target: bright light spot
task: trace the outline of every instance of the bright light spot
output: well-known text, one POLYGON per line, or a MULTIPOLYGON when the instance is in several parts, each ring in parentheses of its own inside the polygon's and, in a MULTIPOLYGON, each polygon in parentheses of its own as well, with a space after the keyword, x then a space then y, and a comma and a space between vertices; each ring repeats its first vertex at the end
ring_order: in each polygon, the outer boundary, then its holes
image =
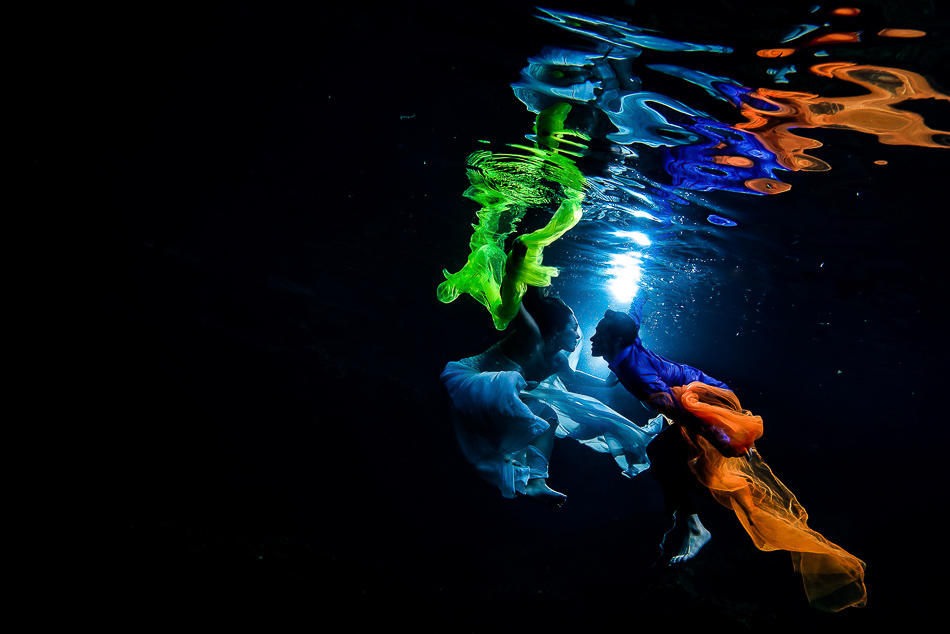
POLYGON ((617 254, 611 256, 611 267, 608 273, 613 279, 608 283, 608 287, 616 301, 624 305, 624 307, 628 306, 635 296, 639 287, 642 275, 641 270, 641 262, 642 254, 638 252, 617 254))
POLYGON ((648 212, 640 210, 634 210, 631 214, 635 216, 633 217, 649 219, 660 223, 660 219, 653 215, 648 212))
MULTIPOLYGON (((640 201, 647 206, 652 206, 654 202, 649 195, 629 187, 624 187, 620 190, 640 201)), ((647 212, 624 205, 617 205, 616 207, 625 213, 629 213, 637 217, 652 217, 652 215, 647 212)))
POLYGON ((650 239, 645 233, 637 231, 616 231, 614 235, 623 238, 628 239, 643 247, 649 247, 651 243, 650 239))

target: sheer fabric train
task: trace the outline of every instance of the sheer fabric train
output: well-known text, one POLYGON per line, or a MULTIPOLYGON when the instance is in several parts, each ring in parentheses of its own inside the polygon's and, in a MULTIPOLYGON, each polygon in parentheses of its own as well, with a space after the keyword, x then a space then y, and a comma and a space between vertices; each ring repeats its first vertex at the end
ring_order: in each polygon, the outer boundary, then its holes
MULTIPOLYGON (((734 512, 758 549, 765 551, 786 550, 791 552, 794 569, 802 575, 807 597, 812 606, 827 611, 838 611, 848 607, 862 607, 867 603, 864 582, 865 563, 806 526, 808 515, 794 495, 772 472, 755 448, 749 458, 726 458, 702 436, 682 425, 677 425, 690 447, 690 467, 702 484, 707 486, 717 501, 734 512)), ((673 394, 687 411, 713 427, 736 434, 737 438, 758 437, 761 433, 761 419, 742 409, 737 398, 729 391, 699 383, 692 383, 684 387, 672 387, 673 394)))

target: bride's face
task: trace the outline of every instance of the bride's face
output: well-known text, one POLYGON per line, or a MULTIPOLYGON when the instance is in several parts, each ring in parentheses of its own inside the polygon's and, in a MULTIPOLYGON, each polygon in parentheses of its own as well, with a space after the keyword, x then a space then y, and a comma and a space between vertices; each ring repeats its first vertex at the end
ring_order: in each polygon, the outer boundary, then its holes
POLYGON ((563 329, 556 332, 551 343, 559 350, 563 350, 569 353, 574 351, 581 339, 579 327, 576 317, 572 313, 568 322, 563 329))

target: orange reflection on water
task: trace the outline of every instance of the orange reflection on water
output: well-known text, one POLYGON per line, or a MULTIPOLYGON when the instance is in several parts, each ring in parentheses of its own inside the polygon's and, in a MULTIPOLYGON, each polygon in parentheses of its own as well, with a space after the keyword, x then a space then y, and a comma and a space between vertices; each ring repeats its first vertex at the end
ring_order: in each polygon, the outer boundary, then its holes
POLYGON ((786 57, 791 55, 802 49, 823 44, 833 44, 857 42, 861 41, 859 32, 837 32, 818 36, 810 40, 798 48, 782 48, 762 49, 756 52, 757 57, 772 58, 786 57))
POLYGON ((796 52, 796 49, 792 48, 775 48, 773 49, 767 49, 759 50, 756 54, 760 57, 771 58, 775 58, 789 56, 796 52))
POLYGON ((822 44, 860 42, 860 32, 841 32, 839 33, 830 33, 816 37, 808 42, 805 46, 814 46, 822 44))
POLYGON ((832 15, 847 16, 854 16, 859 15, 861 11, 857 8, 847 7, 842 7, 833 10, 830 12, 832 15))
POLYGON ((744 183, 748 188, 762 193, 773 194, 781 193, 791 189, 791 185, 777 180, 766 178, 747 179, 744 183))
POLYGON ((926 35, 926 32, 913 29, 895 29, 887 28, 882 30, 877 34, 880 36, 888 37, 911 38, 922 37, 926 35))
POLYGON ((745 168, 749 168, 754 166, 754 162, 749 158, 742 156, 720 156, 722 155, 712 157, 714 163, 719 164, 745 168))
POLYGON ((928 129, 921 115, 892 107, 907 100, 930 98, 950 101, 950 97, 937 91, 919 74, 899 69, 842 62, 814 65, 810 70, 815 74, 844 80, 869 89, 866 95, 827 98, 814 94, 761 88, 748 95, 770 105, 773 109, 760 108, 743 101, 741 111, 748 121, 735 126, 753 134, 774 153, 784 166, 795 171, 826 171, 832 167, 826 162, 806 154, 807 150, 822 146, 820 142, 793 134, 794 128, 824 128, 852 130, 876 135, 882 144, 950 148, 950 132, 928 129))

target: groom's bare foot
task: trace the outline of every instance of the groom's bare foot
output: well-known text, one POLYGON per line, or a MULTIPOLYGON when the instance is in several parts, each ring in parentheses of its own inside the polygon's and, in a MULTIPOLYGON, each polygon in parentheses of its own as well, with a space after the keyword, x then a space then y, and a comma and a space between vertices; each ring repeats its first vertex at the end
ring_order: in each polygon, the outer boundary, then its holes
POLYGON ((558 508, 562 506, 566 500, 566 495, 555 491, 548 487, 544 479, 537 478, 528 481, 526 486, 525 495, 547 506, 558 508))
POLYGON ((670 565, 678 564, 693 558, 711 539, 711 535, 707 529, 702 525, 696 515, 692 515, 687 518, 687 533, 676 555, 671 558, 670 565))

